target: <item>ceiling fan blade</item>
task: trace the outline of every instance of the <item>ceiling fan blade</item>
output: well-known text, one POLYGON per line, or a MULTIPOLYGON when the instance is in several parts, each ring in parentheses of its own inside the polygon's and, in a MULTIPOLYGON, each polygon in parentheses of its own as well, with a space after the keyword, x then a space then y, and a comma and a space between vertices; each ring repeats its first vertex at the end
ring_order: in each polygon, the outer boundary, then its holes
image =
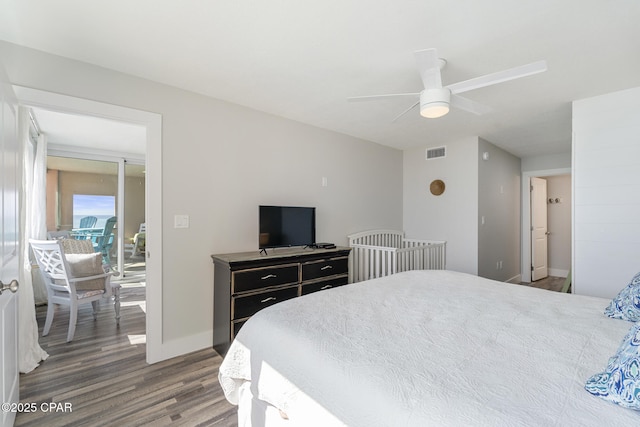
POLYGON ((477 115, 481 115, 489 113, 493 111, 491 107, 481 104, 467 98, 452 94, 450 99, 450 103, 453 107, 473 113, 477 115))
POLYGON ((393 119, 392 122, 393 123, 395 122, 410 111, 420 104, 420 102, 419 100, 416 102, 408 108, 393 119))
POLYGON ((440 69, 440 62, 436 48, 427 49, 414 52, 416 59, 420 75, 425 89, 442 88, 442 85, 440 69))
POLYGON ((547 67, 546 61, 543 60, 536 62, 483 76, 482 76, 446 86, 451 90, 451 94, 461 93, 512 80, 546 71, 547 67))
POLYGON ((421 93, 401 93, 397 94, 387 94, 379 95, 363 96, 351 97, 347 98, 348 101, 353 102, 377 100, 394 98, 419 97, 421 93))

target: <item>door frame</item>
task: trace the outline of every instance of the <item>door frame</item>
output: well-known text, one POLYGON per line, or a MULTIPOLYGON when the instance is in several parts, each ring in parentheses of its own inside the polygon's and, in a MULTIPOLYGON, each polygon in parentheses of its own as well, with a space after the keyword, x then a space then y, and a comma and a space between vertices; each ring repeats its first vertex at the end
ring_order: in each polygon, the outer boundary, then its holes
POLYGON ((572 168, 559 168, 557 169, 551 169, 531 171, 522 172, 522 176, 521 183, 522 187, 521 194, 521 282, 531 282, 531 219, 530 210, 531 206, 530 201, 530 177, 540 177, 542 178, 550 176, 565 175, 567 174, 572 175, 572 168))
POLYGON ((117 271, 124 275, 124 223, 126 222, 125 213, 126 204, 125 203, 125 167, 127 164, 136 165, 145 165, 145 160, 140 156, 136 156, 128 154, 124 154, 120 156, 112 154, 108 155, 90 152, 85 149, 74 151, 68 146, 63 149, 54 147, 53 144, 48 144, 47 156, 70 158, 71 159, 97 161, 99 162, 112 163, 117 167, 117 193, 116 200, 117 212, 114 213, 118 219, 118 225, 116 229, 117 255, 117 271))
POLYGON ((146 249, 146 363, 155 363, 170 357, 168 349, 163 345, 162 298, 162 234, 163 230, 162 205, 162 118, 161 114, 115 105, 14 85, 14 90, 19 101, 22 105, 42 108, 65 113, 98 117, 146 126, 146 147, 145 164, 146 176, 145 205, 147 233, 146 249))

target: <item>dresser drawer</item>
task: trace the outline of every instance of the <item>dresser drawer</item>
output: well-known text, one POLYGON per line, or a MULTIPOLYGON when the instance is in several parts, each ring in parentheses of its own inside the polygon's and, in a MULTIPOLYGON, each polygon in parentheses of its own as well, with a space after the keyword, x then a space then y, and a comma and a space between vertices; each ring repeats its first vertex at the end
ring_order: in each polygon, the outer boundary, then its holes
POLYGON ((326 260, 314 261, 302 264, 302 281, 312 280, 317 278, 326 277, 339 274, 344 274, 348 272, 348 257, 341 257, 339 258, 334 258, 326 260))
POLYGON ((278 266, 243 270, 236 271, 232 273, 232 294, 236 294, 244 292, 257 290, 269 287, 298 283, 299 277, 298 263, 278 266))
POLYGON ((323 280, 302 285, 301 294, 304 295, 318 291, 333 288, 344 285, 348 284, 348 275, 344 275, 326 280, 323 280))
POLYGON ((232 320, 236 320, 251 316, 260 310, 264 308, 285 300, 293 298, 298 296, 298 285, 282 289, 243 296, 232 297, 231 316, 232 320))
POLYGON ((232 334, 230 338, 232 341, 238 333, 240 329, 248 319, 244 319, 239 321, 234 321, 232 325, 232 334))

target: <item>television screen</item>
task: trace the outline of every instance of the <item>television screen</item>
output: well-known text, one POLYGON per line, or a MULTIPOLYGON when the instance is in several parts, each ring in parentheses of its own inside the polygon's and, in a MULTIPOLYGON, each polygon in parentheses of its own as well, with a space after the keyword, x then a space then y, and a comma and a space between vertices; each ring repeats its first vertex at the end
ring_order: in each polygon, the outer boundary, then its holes
POLYGON ((259 249, 279 247, 311 245, 315 243, 315 207, 266 206, 259 206, 259 249))

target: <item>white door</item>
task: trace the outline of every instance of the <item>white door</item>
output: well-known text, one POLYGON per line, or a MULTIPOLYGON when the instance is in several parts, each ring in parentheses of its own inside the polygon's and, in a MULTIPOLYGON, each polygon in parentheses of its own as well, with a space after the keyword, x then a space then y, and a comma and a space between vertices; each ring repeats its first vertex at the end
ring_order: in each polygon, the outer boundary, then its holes
POLYGON ((548 276, 548 244, 547 215, 547 181, 541 178, 531 177, 531 239, 532 247, 531 249, 532 281, 539 280, 548 276))
POLYGON ((19 270, 19 256, 20 250, 18 230, 18 196, 19 148, 17 136, 17 111, 15 98, 0 63, 0 207, 1 216, 0 247, 0 287, 2 291, 0 295, 0 379, 3 409, 0 413, 0 426, 12 426, 17 413, 9 406, 7 410, 6 404, 18 403, 19 399, 18 336, 18 307, 16 290, 19 270))

